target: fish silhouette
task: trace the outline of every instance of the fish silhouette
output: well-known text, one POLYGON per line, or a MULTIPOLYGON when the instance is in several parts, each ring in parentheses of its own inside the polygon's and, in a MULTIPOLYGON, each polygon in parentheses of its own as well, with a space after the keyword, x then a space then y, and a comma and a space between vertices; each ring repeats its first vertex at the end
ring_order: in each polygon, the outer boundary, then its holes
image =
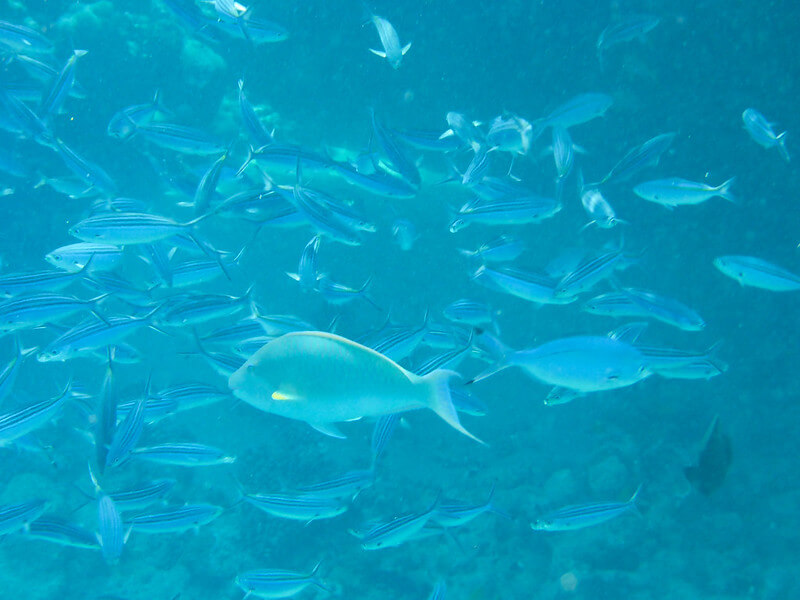
POLYGON ((730 438, 720 430, 718 414, 713 420, 705 436, 703 446, 696 465, 684 468, 685 477, 695 489, 706 496, 710 495, 722 486, 732 461, 732 448, 730 438))

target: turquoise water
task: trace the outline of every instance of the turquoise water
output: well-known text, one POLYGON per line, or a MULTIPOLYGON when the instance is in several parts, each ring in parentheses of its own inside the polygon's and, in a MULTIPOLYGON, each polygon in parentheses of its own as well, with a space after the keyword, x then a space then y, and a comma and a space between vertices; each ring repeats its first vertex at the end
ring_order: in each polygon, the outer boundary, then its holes
MULTIPOLYGON (((328 438, 303 422, 269 415, 233 398, 145 424, 138 447, 178 441, 208 444, 236 457, 235 463, 204 467, 158 466, 135 458, 98 476, 104 494, 165 476, 177 480, 167 504, 208 503, 226 507, 221 517, 192 531, 151 535, 132 530, 116 564, 107 564, 101 552, 32 539, 21 525, 0 542, 0 596, 8 598, 240 599, 236 575, 259 568, 308 572, 320 561, 319 579, 336 597, 426 599, 437 580, 445 580, 449 597, 479 600, 499 598, 793 598, 800 592, 796 578, 799 486, 797 474, 797 294, 740 286, 711 264, 718 255, 753 255, 799 273, 796 164, 753 142, 742 126, 741 111, 754 106, 787 135, 788 153, 796 155, 798 63, 792 45, 799 11, 789 3, 659 2, 635 3, 425 2, 370 5, 412 46, 397 70, 367 50, 380 44, 360 2, 254 2, 252 17, 277 22, 290 33, 285 42, 254 44, 234 35, 213 42, 194 32, 160 0, 110 2, 1 2, 0 20, 33 28, 54 42, 52 51, 33 55, 60 70, 74 48, 89 51, 76 63, 75 80, 82 87, 47 122, 52 135, 111 175, 121 196, 144 200, 148 211, 186 223, 197 215, 191 205, 196 184, 215 159, 161 148, 138 135, 124 141, 106 135, 107 123, 120 109, 149 101, 157 89, 168 113, 157 120, 197 128, 232 146, 212 206, 236 191, 261 184, 255 168, 237 180, 234 171, 246 159, 248 138, 239 113, 237 80, 279 144, 293 144, 340 159, 372 151, 370 109, 392 128, 445 131, 448 110, 488 124, 506 111, 533 123, 580 92, 602 92, 614 98, 606 116, 569 128, 579 151, 558 214, 538 224, 476 225, 450 234, 451 215, 473 196, 463 185, 439 182, 471 162, 468 148, 452 155, 404 149, 421 170, 423 184, 413 198, 391 200, 362 191, 327 173, 305 173, 303 185, 348 201, 377 227, 358 247, 322 240, 318 267, 336 281, 358 287, 368 279, 376 308, 360 299, 338 307, 288 278, 313 232, 311 225, 282 228, 212 215, 197 225, 196 234, 218 250, 245 253, 231 275, 183 291, 161 284, 150 292, 153 307, 184 291, 240 296, 251 286, 261 313, 302 317, 316 328, 358 340, 391 321, 418 328, 426 312, 441 326, 443 308, 462 297, 489 304, 500 340, 512 348, 529 348, 570 335, 602 335, 630 320, 581 312, 581 301, 622 286, 646 289, 680 300, 704 316, 703 332, 686 332, 653 320, 642 337, 644 345, 701 351, 713 345, 726 371, 708 380, 667 379, 656 375, 624 388, 593 393, 558 407, 542 404, 551 386, 512 368, 469 386, 489 411, 482 417, 462 415, 464 427, 489 444, 484 447, 455 432, 429 411, 407 412, 376 466, 375 480, 340 517, 308 523, 277 518, 239 501, 241 494, 285 491, 370 466, 373 417, 341 425, 347 440, 328 438), (513 235, 527 246, 512 266, 538 273, 568 248, 622 247, 633 263, 571 304, 541 306, 477 285, 459 248, 473 249, 503 233, 513 235), (427 509, 439 494, 471 504, 483 503, 494 485, 494 505, 511 518, 486 513, 466 525, 387 549, 367 552, 349 530, 427 509), (624 223, 610 230, 588 227, 576 190, 577 170, 596 182, 631 148, 668 131, 678 134, 657 165, 600 189, 624 223), (736 205, 718 198, 671 211, 638 198, 631 189, 642 181, 677 176, 714 185, 735 176, 736 205), (601 524, 572 531, 533 531, 529 523, 564 505, 625 501, 641 483, 637 509, 601 524), (721 487, 706 497, 690 485, 682 470, 695 463, 713 417, 732 445, 733 460, 721 487), (642 12, 661 19, 652 32, 606 49, 601 67, 594 47, 604 27, 642 12), (410 251, 400 250, 390 231, 398 217, 412 221, 419 235, 410 251), (188 194, 172 185, 185 177, 188 194)), ((56 395, 70 379, 89 397, 69 404, 25 439, 10 440, 0 451, 0 506, 45 499, 48 513, 97 532, 99 511, 86 463, 93 463, 106 367, 102 358, 81 356, 62 362, 40 362, 26 357, 9 395, 0 401, 3 416, 56 395)), ((51 145, 12 125, 0 131, 4 151, 23 166, 18 175, 1 162, 2 275, 52 268, 42 258, 57 247, 77 242, 67 230, 90 214, 93 198, 71 198, 40 182, 72 175, 51 145)), ((190 327, 158 325, 163 332, 142 328, 125 340, 143 354, 137 363, 114 365, 113 394, 120 402, 140 398, 150 376, 154 389, 200 381, 226 391, 228 383, 197 354, 190 327)), ((555 177, 549 128, 517 159, 511 172, 538 195, 554 197, 555 177)), ((35 113, 53 78, 31 77, 4 46, 3 81, 30 84, 35 97, 18 94, 35 113)), ((140 245, 128 245, 115 272, 143 290, 157 277, 140 245)), ((44 347, 87 313, 17 332, 23 348, 44 347)), ((96 309, 106 318, 147 313, 111 293, 96 309)), ((511 155, 492 151, 490 176, 505 177, 511 155)), ((490 365, 472 356, 456 367, 466 380, 490 365)), ((242 313, 195 324, 201 335, 246 316, 242 313)), ((100 292, 75 282, 61 292, 87 300, 100 292)), ((294 185, 293 170, 264 168, 278 183, 294 185)), ((176 241, 174 263, 204 254, 176 241)), ((14 358, 13 335, 1 339, 3 368, 14 358)), ((298 597, 327 594, 312 585, 298 597)), ((412 363, 436 350, 419 347, 412 363)), ((214 6, 195 3, 210 18, 214 6)))

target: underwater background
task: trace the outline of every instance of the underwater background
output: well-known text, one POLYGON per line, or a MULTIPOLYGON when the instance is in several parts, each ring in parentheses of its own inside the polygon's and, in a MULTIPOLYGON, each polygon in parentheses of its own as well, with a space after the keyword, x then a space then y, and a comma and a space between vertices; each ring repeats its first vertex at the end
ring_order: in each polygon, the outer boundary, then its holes
MULTIPOLYGON (((677 133, 669 149, 644 174, 602 189, 623 223, 611 229, 586 227, 574 172, 567 182, 560 212, 539 224, 475 225, 452 234, 447 223, 471 194, 457 183, 440 183, 452 174, 451 160, 440 153, 413 152, 423 183, 412 198, 380 198, 324 174, 306 173, 304 184, 340 197, 352 197, 377 228, 357 246, 322 241, 319 270, 357 287, 369 279, 370 300, 336 304, 289 279, 313 228, 275 227, 212 215, 195 229, 217 249, 243 254, 238 268, 196 291, 240 297, 249 288, 263 313, 292 315, 356 341, 381 329, 387 320, 418 327, 427 313, 440 324, 444 307, 463 297, 490 305, 495 333, 510 348, 530 348, 562 336, 602 335, 630 320, 588 314, 576 304, 538 305, 475 284, 471 262, 458 252, 508 232, 527 247, 514 266, 538 271, 567 249, 622 245, 633 263, 616 275, 622 283, 677 298, 704 315, 704 330, 690 333, 654 321, 643 335, 650 345, 701 350, 714 346, 725 372, 706 380, 652 377, 628 387, 598 392, 562 405, 545 406, 548 386, 513 368, 468 386, 486 407, 485 416, 462 415, 461 422, 487 446, 460 435, 427 410, 406 414, 375 468, 375 480, 338 517, 306 523, 274 517, 240 501, 242 491, 279 491, 371 467, 372 420, 342 424, 347 440, 328 438, 302 422, 273 416, 230 398, 145 425, 139 446, 178 441, 208 444, 236 457, 232 464, 188 468, 135 460, 104 472, 99 486, 112 491, 166 476, 177 481, 168 504, 209 503, 226 508, 216 520, 192 530, 150 536, 131 531, 118 562, 109 565, 100 551, 30 539, 26 528, 6 532, 0 543, 0 597, 33 599, 166 599, 241 598, 235 577, 248 570, 274 568, 314 574, 327 589, 311 585, 299 597, 427 599, 436 581, 445 580, 449 597, 477 600, 520 598, 649 598, 780 599, 800 596, 797 571, 800 543, 800 477, 798 469, 798 295, 739 285, 713 267, 719 255, 752 255, 800 272, 795 133, 800 132, 797 103, 800 69, 794 42, 800 7, 792 2, 486 2, 441 0, 412 2, 290 1, 253 2, 252 16, 281 24, 289 38, 263 44, 235 35, 211 40, 160 0, 82 2, 1 0, 0 21, 28 26, 53 41, 47 60, 60 69, 75 48, 88 51, 76 61, 75 80, 83 88, 49 122, 56 137, 111 176, 119 193, 183 224, 196 217, 176 181, 186 174, 194 186, 215 160, 107 135, 107 124, 123 107, 150 102, 157 89, 171 121, 207 132, 234 150, 217 192, 232 193, 249 144, 240 119, 238 80, 274 139, 341 160, 372 151, 371 109, 393 128, 445 132, 449 110, 488 124, 495 115, 516 114, 532 123, 579 93, 600 92, 614 99, 605 116, 571 128, 585 180, 598 182, 628 150, 661 133, 677 133), (440 495, 480 506, 494 489, 491 511, 454 530, 378 551, 365 551, 349 530, 426 509, 440 495), (672 175, 716 185, 734 176, 736 204, 717 199, 670 211, 634 196, 633 183, 672 175), (530 525, 546 512, 570 505, 627 500, 641 484, 634 510, 596 526, 567 531, 534 531, 530 525), (718 489, 704 495, 686 479, 684 468, 696 464, 714 417, 733 451, 718 489), (783 133, 792 162, 755 143, 742 126, 741 113, 755 106, 783 133), (367 10, 389 20, 409 49, 397 70, 367 49, 381 47, 367 10), (653 30, 597 52, 597 38, 608 25, 642 13, 659 19, 653 30), (391 230, 398 217, 412 222, 417 234, 409 250, 398 247, 391 230)), ((27 357, 0 411, 3 416, 57 394, 68 381, 78 382, 87 395, 35 430, 35 443, 4 442, 0 452, 0 508, 41 497, 49 513, 98 531, 97 493, 86 465, 95 458, 94 428, 107 370, 103 356, 44 363, 27 357)), ((12 129, 0 132, 1 150, 23 166, 23 174, 0 173, 0 274, 45 270, 44 255, 73 241, 67 230, 89 214, 93 199, 69 197, 42 183, 68 173, 57 152, 12 129)), ((197 354, 191 326, 138 330, 126 341, 142 353, 132 364, 114 365, 114 393, 121 402, 140 396, 150 380, 155 388, 192 381, 227 390, 227 382, 197 354)), ((554 197, 556 176, 548 130, 514 161, 513 174, 542 196, 554 197)), ((142 290, 150 288, 154 270, 130 247, 119 270, 142 290)), ((20 333, 22 348, 43 347, 56 335, 46 325, 20 333)), ((147 313, 111 295, 98 308, 105 316, 147 313)), ((488 366, 471 356, 457 368, 467 381, 488 366)), ((0 338, 3 366, 14 360, 14 335, 0 338)), ((3 79, 14 78, 13 49, 4 48, 3 79)), ((232 317, 196 324, 202 334, 237 319, 232 317)), ((505 176, 509 157, 500 157, 489 167, 492 175, 505 176)), ((99 294, 71 283, 70 292, 87 300, 99 294)), ((278 170, 270 176, 291 187, 295 174, 278 170)), ((214 3, 188 3, 213 20, 214 3)), ((463 170, 471 154, 460 152, 453 161, 463 170)), ((153 307, 170 295, 155 288, 153 307)))

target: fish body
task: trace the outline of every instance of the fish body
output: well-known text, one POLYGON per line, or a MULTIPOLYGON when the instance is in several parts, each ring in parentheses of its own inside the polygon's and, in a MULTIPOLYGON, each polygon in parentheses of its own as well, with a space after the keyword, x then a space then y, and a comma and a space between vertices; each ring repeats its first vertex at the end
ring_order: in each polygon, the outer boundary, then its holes
POLYGON ((43 516, 32 522, 28 526, 25 536, 30 539, 37 539, 68 547, 96 550, 100 549, 96 534, 74 523, 52 516, 43 516))
POLYGON ((127 536, 124 531, 124 526, 120 515, 112 499, 107 494, 101 494, 98 500, 98 528, 97 539, 99 543, 103 557, 106 563, 110 565, 115 564, 119 561, 127 536))
POLYGON ((791 160, 785 145, 785 141, 787 132, 776 134, 771 123, 758 111, 753 108, 748 108, 743 112, 742 117, 745 128, 753 140, 763 147, 768 149, 776 146, 786 162, 791 160))
POLYGON ((362 533, 350 532, 360 538, 362 548, 366 550, 377 550, 398 546, 414 538, 434 516, 437 509, 438 501, 427 510, 421 513, 414 513, 397 517, 385 523, 377 525, 362 533))
POLYGON ((81 272, 91 261, 91 270, 112 270, 118 266, 122 258, 122 248, 110 244, 87 242, 81 242, 57 248, 45 256, 45 260, 55 267, 73 273, 81 272))
POLYGON ((172 509, 167 509, 160 512, 133 516, 128 522, 134 532, 153 534, 184 532, 189 529, 195 529, 212 521, 222 514, 223 508, 219 506, 207 504, 188 504, 184 506, 172 509))
POLYGON ((261 510, 279 518, 302 521, 307 523, 316 520, 333 518, 344 513, 348 507, 347 503, 340 497, 310 493, 300 494, 247 494, 242 497, 244 501, 261 510))
POLYGON ((586 213, 590 220, 585 227, 593 224, 603 229, 609 229, 621 222, 617 217, 613 208, 597 188, 584 188, 581 193, 581 203, 586 213))
POLYGON ((565 129, 582 124, 599 117, 603 116, 613 103, 613 98, 607 94, 599 93, 583 93, 572 98, 552 111, 544 120, 547 126, 560 127, 565 129))
POLYGON ((667 179, 655 180, 642 183, 635 186, 633 190, 636 195, 643 199, 671 208, 678 206, 699 204, 713 197, 721 197, 731 202, 736 201, 730 189, 736 178, 730 179, 717 186, 713 186, 676 177, 667 179))
POLYGON ((10 505, 0 505, 0 536, 27 528, 29 524, 37 520, 45 511, 47 504, 45 500, 34 500, 23 503, 10 505))
POLYGON ((639 492, 641 485, 627 502, 610 502, 604 503, 568 506, 542 517, 531 524, 532 529, 542 531, 567 531, 580 529, 600 524, 630 511, 637 511, 635 502, 639 492))
POLYGON ((310 573, 300 573, 282 570, 255 570, 239 574, 236 578, 236 583, 245 593, 247 597, 253 596, 258 598, 273 599, 287 598, 295 596, 310 586, 316 586, 325 591, 329 591, 315 576, 319 568, 318 563, 310 573))
POLYGON ((409 50, 412 44, 410 42, 404 46, 402 46, 396 31, 390 22, 384 18, 375 15, 371 15, 370 20, 375 27, 378 34, 383 50, 368 49, 374 54, 387 60, 393 69, 397 70, 400 66, 402 59, 409 50))
POLYGON ((618 339, 606 336, 572 336, 551 341, 535 348, 508 353, 495 368, 480 376, 476 380, 508 367, 517 366, 530 376, 550 385, 563 387, 585 393, 615 389, 629 386, 651 375, 646 357, 632 345, 618 339))
POLYGON ((235 457, 228 455, 220 449, 202 444, 190 443, 176 443, 174 444, 164 444, 153 446, 136 448, 130 453, 138 458, 152 462, 181 466, 210 466, 222 464, 230 464, 235 462, 235 457))
POLYGON ((287 333, 267 344, 246 361, 244 365, 229 378, 229 386, 236 397, 263 411, 306 422, 321 431, 340 437, 333 424, 368 417, 375 417, 417 408, 430 408, 455 429, 472 437, 461 425, 450 400, 448 382, 455 374, 439 370, 425 377, 419 377, 405 370, 392 360, 373 350, 335 334, 316 331, 287 333))
POLYGON ((573 302, 578 298, 574 296, 559 296, 555 294, 557 281, 545 275, 525 271, 512 267, 504 267, 490 268, 482 265, 471 275, 475 281, 483 284, 492 289, 506 293, 528 301, 540 304, 565 304, 573 302))
POLYGON ((750 286, 772 291, 794 291, 800 289, 800 276, 774 264, 756 257, 739 255, 728 255, 715 258, 713 262, 714 266, 724 274, 739 282, 743 286, 750 286))
POLYGON ((554 199, 535 196, 530 196, 494 201, 480 201, 468 203, 461 207, 450 224, 449 228, 451 233, 457 232, 471 224, 476 223, 487 225, 519 225, 539 222, 553 216, 561 210, 561 204, 554 199))
POLYGON ((603 62, 603 54, 609 48, 616 45, 636 39, 642 39, 647 33, 655 28, 660 22, 660 18, 650 15, 636 15, 624 19, 605 28, 601 33, 596 43, 596 50, 598 59, 602 68, 603 62))

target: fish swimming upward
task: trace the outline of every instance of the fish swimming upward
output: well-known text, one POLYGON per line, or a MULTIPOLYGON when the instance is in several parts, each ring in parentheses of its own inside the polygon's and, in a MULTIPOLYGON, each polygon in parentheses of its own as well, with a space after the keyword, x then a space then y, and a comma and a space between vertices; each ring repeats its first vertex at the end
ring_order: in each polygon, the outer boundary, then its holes
POLYGON ((715 416, 706 434, 703 446, 696 465, 684 468, 685 477, 694 488, 706 496, 710 495, 722 486, 732 461, 732 450, 730 438, 720 430, 718 416, 715 416))
POLYGON ((458 375, 451 371, 437 370, 421 378, 409 372, 382 354, 338 335, 316 331, 306 331, 286 334, 266 344, 229 378, 229 386, 236 397, 263 411, 306 422, 323 433, 340 438, 344 437, 335 424, 367 417, 375 417, 418 408, 429 408, 454 428, 477 441, 460 423, 450 397, 449 380, 458 375))

